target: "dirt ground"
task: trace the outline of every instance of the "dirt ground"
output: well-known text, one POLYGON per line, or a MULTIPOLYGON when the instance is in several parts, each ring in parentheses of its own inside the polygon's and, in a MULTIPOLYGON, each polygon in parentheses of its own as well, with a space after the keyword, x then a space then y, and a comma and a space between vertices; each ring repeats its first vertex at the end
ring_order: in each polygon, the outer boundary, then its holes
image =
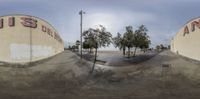
POLYGON ((169 51, 165 51, 157 55, 145 62, 140 63, 129 66, 123 67, 103 68, 106 66, 97 65, 94 74, 88 74, 91 65, 85 61, 81 61, 77 55, 69 51, 66 51, 48 60, 41 63, 36 64, 30 67, 21 68, 13 67, 0 66, 0 99, 199 99, 200 97, 200 72, 199 64, 186 60, 184 58, 175 55, 169 51))

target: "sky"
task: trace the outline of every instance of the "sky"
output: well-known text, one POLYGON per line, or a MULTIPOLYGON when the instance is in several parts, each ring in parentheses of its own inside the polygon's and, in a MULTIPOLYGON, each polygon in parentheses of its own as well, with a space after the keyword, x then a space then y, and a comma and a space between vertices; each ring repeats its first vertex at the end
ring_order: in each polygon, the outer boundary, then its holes
MULTIPOLYGON (((112 33, 113 37, 118 33, 125 33, 125 27, 129 25, 133 26, 133 29, 136 30, 139 26, 143 24, 147 27, 148 31, 148 35, 150 36, 151 42, 151 47, 154 47, 159 44, 169 45, 171 39, 187 21, 200 16, 198 11, 200 8, 199 3, 200 5, 200 0, 0 0, 0 16, 11 14, 23 14, 36 16, 41 18, 47 21, 56 28, 64 41, 66 45, 70 42, 74 42, 80 39, 80 18, 79 11, 82 10, 86 12, 83 16, 83 31, 91 27, 95 27, 99 24, 104 25, 108 31, 112 33)), ((113 46, 104 49, 106 50, 115 48, 113 46)))

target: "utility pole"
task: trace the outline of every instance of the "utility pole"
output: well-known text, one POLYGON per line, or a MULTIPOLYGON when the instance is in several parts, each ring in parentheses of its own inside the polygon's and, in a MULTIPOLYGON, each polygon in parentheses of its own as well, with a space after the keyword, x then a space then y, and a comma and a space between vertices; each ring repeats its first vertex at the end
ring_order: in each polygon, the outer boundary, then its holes
MULTIPOLYGON (((33 40, 32 35, 32 28, 30 27, 29 26, 30 30, 30 65, 32 63, 32 59, 33 53, 32 45, 33 41, 31 40, 33 40)), ((32 19, 31 15, 30 18, 32 19)))
POLYGON ((80 48, 81 52, 81 60, 82 58, 82 43, 83 45, 82 40, 82 24, 83 14, 85 14, 85 12, 81 10, 79 13, 80 17, 80 42, 81 50, 80 48))

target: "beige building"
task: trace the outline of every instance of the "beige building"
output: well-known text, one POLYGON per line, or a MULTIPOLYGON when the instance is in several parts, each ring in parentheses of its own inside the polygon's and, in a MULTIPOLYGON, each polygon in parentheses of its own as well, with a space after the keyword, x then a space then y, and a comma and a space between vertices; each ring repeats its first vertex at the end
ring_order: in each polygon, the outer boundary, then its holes
POLYGON ((200 60, 200 18, 196 18, 194 19, 193 19, 186 23, 178 32, 172 40, 171 43, 171 51, 175 53, 179 54, 183 56, 197 60, 200 60))
POLYGON ((64 45, 63 41, 54 27, 47 22, 37 17, 24 15, 10 15, 8 16, 4 16, 0 17, 0 61, 4 62, 13 63, 23 63, 32 62, 47 58, 55 55, 63 51, 64 49, 64 45))

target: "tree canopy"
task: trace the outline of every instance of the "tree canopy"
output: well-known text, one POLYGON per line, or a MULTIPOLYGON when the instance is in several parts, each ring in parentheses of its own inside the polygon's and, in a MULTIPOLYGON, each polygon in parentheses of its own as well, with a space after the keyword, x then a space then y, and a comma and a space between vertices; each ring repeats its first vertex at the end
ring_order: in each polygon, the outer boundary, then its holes
POLYGON ((101 47, 105 47, 110 45, 112 41, 112 35, 111 33, 107 31, 105 27, 101 25, 99 25, 98 28, 92 29, 94 28, 89 28, 88 30, 84 31, 83 36, 85 40, 85 43, 86 41, 88 45, 89 43, 90 48, 95 48, 95 57, 93 66, 91 72, 93 72, 96 60, 97 54, 97 49, 101 47))
POLYGON ((123 34, 117 33, 117 36, 112 39, 113 41, 114 46, 119 48, 121 51, 123 48, 123 53, 125 56, 125 51, 126 47, 125 44, 125 40, 123 36, 121 35, 123 34))
POLYGON ((118 33, 116 37, 113 38, 113 42, 115 46, 116 47, 117 47, 121 50, 123 47, 123 51, 125 54, 125 49, 127 46, 128 50, 128 58, 130 55, 130 48, 131 48, 135 47, 134 54, 135 57, 136 50, 138 47, 142 49, 150 48, 149 47, 149 46, 151 42, 149 36, 147 34, 148 29, 143 25, 142 25, 136 30, 134 32, 132 26, 128 26, 126 27, 126 31, 123 35, 122 37, 122 34, 118 33))

